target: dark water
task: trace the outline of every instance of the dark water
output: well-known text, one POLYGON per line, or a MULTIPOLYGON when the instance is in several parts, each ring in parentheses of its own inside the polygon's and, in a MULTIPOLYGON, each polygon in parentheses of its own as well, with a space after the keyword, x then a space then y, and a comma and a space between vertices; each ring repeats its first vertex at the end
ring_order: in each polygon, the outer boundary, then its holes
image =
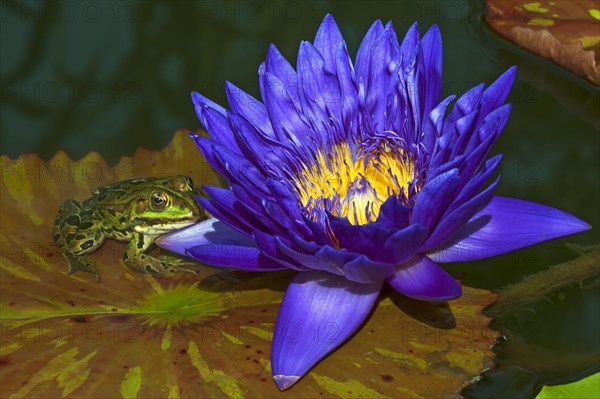
MULTIPOLYGON (((461 93, 479 82, 490 82, 512 65, 518 65, 518 76, 510 98, 514 108, 510 120, 494 151, 505 154, 498 194, 528 199, 565 210, 599 227, 600 96, 597 88, 549 63, 515 47, 492 33, 483 20, 483 5, 479 2, 340 1, 200 2, 109 1, 69 2, 1 2, 1 98, 0 121, 2 153, 13 157, 33 151, 48 159, 61 148, 75 159, 94 149, 113 163, 122 155, 131 155, 137 145, 157 149, 167 144, 176 128, 198 128, 189 94, 194 89, 225 105, 224 83, 225 79, 258 96, 257 69, 273 41, 287 58, 294 61, 300 40, 311 40, 325 13, 333 13, 347 41, 350 53, 354 55, 364 33, 375 18, 392 19, 400 37, 416 19, 423 31, 435 22, 440 26, 444 42, 444 94, 461 93)), ((541 384, 565 382, 598 369, 600 348, 599 297, 598 279, 564 289, 533 306, 497 321, 496 326, 508 337, 498 348, 498 367, 465 393, 473 397, 531 397, 541 384)), ((448 269, 466 284, 494 290, 575 256, 564 244, 596 245, 600 242, 597 227, 588 232, 485 261, 453 265, 448 269)))

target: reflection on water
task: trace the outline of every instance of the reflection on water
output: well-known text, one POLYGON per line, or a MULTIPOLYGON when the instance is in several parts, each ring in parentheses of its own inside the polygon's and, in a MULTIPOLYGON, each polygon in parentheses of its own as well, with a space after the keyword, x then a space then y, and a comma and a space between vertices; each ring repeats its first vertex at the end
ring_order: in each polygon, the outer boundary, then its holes
MULTIPOLYGON (((444 95, 464 92, 478 82, 490 82, 513 64, 519 68, 511 98, 513 114, 494 150, 505 154, 498 193, 556 206, 599 227, 599 157, 600 96, 597 88, 513 46, 489 31, 482 21, 482 3, 461 1, 400 2, 384 1, 329 1, 245 3, 241 1, 165 2, 2 2, 0 75, 2 79, 0 118, 2 153, 15 157, 25 152, 37 152, 47 159, 63 148, 75 159, 95 149, 112 162, 131 153, 137 145, 158 149, 167 143, 176 129, 199 127, 188 94, 194 89, 225 105, 224 81, 229 80, 254 95, 258 95, 257 69, 272 41, 293 62, 300 40, 311 40, 325 12, 332 12, 346 37, 351 55, 355 53, 360 40, 374 19, 393 20, 400 37, 416 19, 423 31, 436 21, 440 26, 444 42, 444 95)), ((522 310, 495 323, 508 339, 498 347, 498 369, 487 374, 482 382, 468 390, 469 397, 529 397, 541 383, 556 383, 589 371, 599 362, 598 286, 568 287, 531 309, 522 310)), ((597 229, 575 237, 559 240, 489 260, 448 267, 468 285, 494 289, 575 256, 563 246, 570 241, 586 245, 600 243, 597 229)))

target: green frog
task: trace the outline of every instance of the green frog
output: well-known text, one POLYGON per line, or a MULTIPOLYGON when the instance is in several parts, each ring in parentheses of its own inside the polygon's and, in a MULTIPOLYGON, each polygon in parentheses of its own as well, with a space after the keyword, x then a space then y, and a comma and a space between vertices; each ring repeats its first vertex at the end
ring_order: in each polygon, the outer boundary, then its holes
POLYGON ((69 274, 80 270, 94 274, 99 282, 99 274, 87 255, 100 247, 106 238, 129 242, 124 253, 123 260, 126 265, 141 272, 160 274, 170 274, 176 271, 194 271, 184 267, 188 264, 172 257, 155 258, 145 253, 158 237, 168 232, 185 227, 207 218, 206 212, 199 206, 194 197, 198 192, 194 191, 192 180, 186 176, 174 176, 162 178, 139 178, 122 181, 96 189, 91 197, 81 205, 73 199, 67 200, 59 210, 54 226, 53 237, 58 248, 69 264, 69 274))

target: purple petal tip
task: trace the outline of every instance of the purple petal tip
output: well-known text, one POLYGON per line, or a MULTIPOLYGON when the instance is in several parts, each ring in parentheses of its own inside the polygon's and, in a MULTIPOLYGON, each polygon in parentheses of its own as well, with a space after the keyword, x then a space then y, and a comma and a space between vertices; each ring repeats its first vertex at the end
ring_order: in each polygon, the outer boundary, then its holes
POLYGON ((285 390, 289 388, 297 382, 300 378, 299 376, 276 375, 275 375, 273 378, 279 390, 285 390))

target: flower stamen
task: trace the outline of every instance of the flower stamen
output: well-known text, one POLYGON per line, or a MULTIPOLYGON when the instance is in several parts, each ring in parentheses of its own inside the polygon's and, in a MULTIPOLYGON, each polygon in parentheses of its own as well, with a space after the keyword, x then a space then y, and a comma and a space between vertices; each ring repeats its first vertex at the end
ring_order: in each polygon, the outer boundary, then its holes
POLYGON ((378 217, 380 206, 391 196, 396 195, 402 202, 409 203, 412 182, 416 180, 416 170, 411 154, 404 150, 404 141, 389 140, 389 136, 376 136, 369 142, 356 146, 356 151, 347 143, 338 144, 327 152, 320 150, 311 166, 303 167, 295 176, 295 188, 301 203, 310 219, 316 221, 323 221, 328 213, 338 217, 347 218, 352 224, 363 225, 372 222, 378 217))

